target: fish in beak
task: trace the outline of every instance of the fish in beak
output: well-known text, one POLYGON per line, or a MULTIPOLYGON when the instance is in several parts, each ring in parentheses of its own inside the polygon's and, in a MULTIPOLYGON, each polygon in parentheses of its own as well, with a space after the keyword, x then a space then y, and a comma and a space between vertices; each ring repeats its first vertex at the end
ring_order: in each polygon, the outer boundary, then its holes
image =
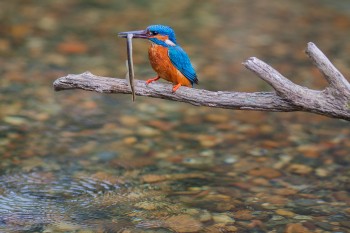
POLYGON ((149 33, 145 30, 138 30, 136 31, 132 31, 122 32, 118 33, 118 36, 124 38, 126 38, 128 34, 133 34, 133 38, 137 38, 148 39, 149 37, 149 33))

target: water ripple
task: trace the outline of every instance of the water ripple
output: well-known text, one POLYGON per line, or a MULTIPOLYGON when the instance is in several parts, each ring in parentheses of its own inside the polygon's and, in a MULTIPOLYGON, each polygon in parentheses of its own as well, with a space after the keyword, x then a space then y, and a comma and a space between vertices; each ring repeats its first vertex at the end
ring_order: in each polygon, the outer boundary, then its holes
POLYGON ((0 232, 4 224, 7 229, 17 230, 17 228, 26 229, 26 226, 31 227, 36 224, 46 224, 64 220, 77 218, 77 216, 81 216, 81 211, 92 215, 83 217, 87 219, 98 219, 101 214, 93 211, 84 212, 88 209, 94 209, 97 197, 111 193, 118 195, 126 192, 124 186, 120 184, 112 184, 107 181, 102 181, 87 177, 76 178, 68 175, 45 173, 30 173, 26 174, 17 174, 0 176, 0 232))

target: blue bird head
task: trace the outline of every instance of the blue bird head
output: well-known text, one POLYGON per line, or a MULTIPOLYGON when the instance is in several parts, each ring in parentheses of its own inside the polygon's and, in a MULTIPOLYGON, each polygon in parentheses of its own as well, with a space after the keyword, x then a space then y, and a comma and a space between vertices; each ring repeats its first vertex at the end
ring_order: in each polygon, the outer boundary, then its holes
POLYGON ((148 39, 153 42, 158 44, 162 44, 166 46, 168 46, 172 44, 170 43, 172 42, 173 45, 176 45, 176 38, 174 30, 171 27, 163 25, 150 25, 144 30, 133 31, 123 32, 118 33, 118 36, 126 38, 127 34, 133 34, 133 37, 136 38, 148 39), (169 42, 165 41, 170 39, 171 42, 168 41, 169 42))
POLYGON ((174 30, 171 27, 163 25, 151 25, 147 27, 146 30, 148 30, 150 34, 155 35, 168 36, 169 40, 176 44, 176 38, 174 30))

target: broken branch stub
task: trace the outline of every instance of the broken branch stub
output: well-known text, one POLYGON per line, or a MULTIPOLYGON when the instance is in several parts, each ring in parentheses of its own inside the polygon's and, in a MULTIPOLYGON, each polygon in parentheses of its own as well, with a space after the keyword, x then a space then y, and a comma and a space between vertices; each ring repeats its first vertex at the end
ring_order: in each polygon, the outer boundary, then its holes
MULTIPOLYGON (((203 106, 242 110, 270 111, 279 112, 301 111, 314 113, 350 121, 350 84, 345 78, 334 66, 329 60, 311 41, 307 46, 306 52, 316 66, 325 77, 330 85, 324 90, 313 90, 296 84, 292 82, 270 66, 257 58, 251 57, 242 64, 273 87, 276 92, 257 92, 251 93, 241 92, 211 91, 182 87, 174 94, 171 90, 171 85, 162 83, 153 83, 147 86, 145 81, 135 80, 135 94, 139 96, 145 96, 189 103, 198 106, 203 106)), ((130 94, 131 92, 125 79, 99 77, 85 71, 85 73, 74 75, 68 75, 57 79, 54 83, 54 87, 56 91, 72 89, 80 89, 105 93, 115 93, 130 94)))

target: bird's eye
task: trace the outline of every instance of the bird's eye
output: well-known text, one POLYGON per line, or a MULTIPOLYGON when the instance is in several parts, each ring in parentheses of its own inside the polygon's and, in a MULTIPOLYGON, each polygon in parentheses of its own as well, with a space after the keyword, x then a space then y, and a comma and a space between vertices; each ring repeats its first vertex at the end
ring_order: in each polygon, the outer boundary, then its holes
POLYGON ((151 33, 150 31, 151 35, 155 36, 153 35, 158 35, 158 32, 156 31, 151 31, 151 33))

